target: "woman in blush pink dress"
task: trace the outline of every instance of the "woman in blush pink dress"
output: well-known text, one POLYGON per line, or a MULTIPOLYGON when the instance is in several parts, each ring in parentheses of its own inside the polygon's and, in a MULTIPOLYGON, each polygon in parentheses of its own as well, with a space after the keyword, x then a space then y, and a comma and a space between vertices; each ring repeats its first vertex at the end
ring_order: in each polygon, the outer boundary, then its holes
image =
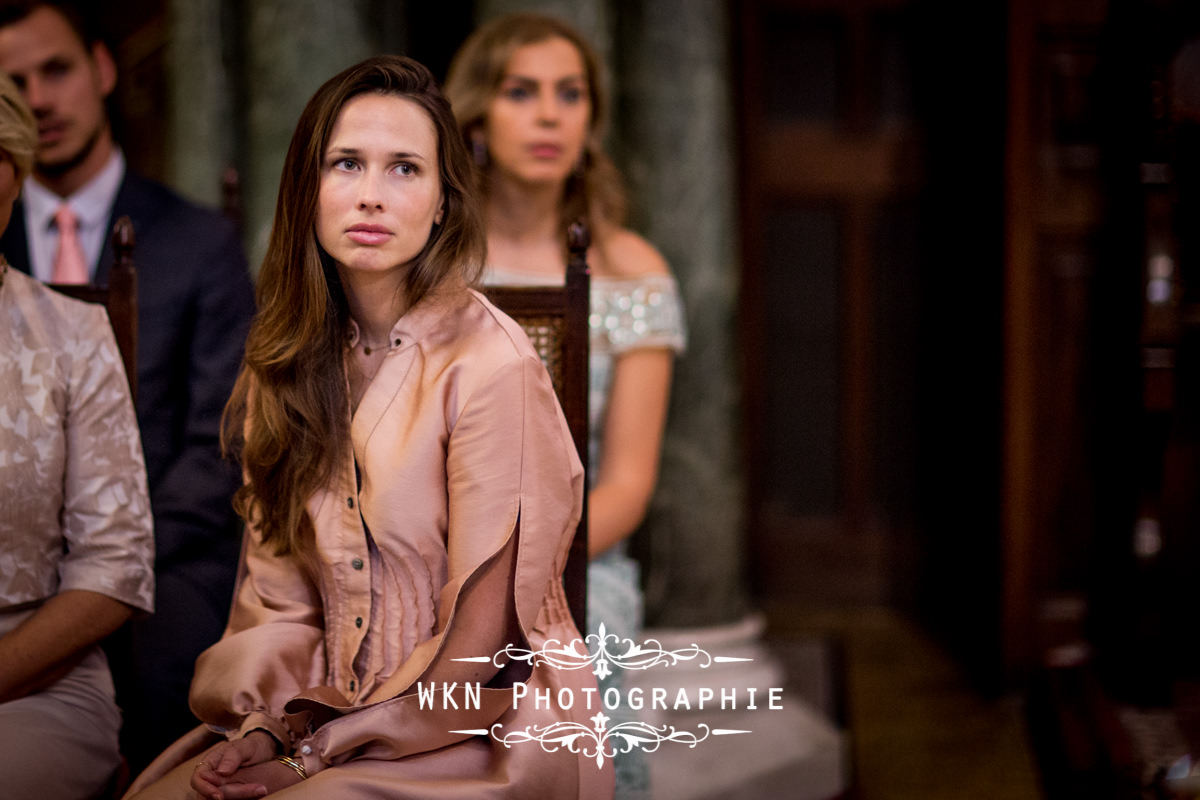
POLYGON ((246 345, 246 362, 227 411, 228 437, 247 475, 237 504, 248 525, 242 566, 227 634, 198 660, 190 705, 207 727, 171 747, 137 784, 138 799, 191 797, 370 798, 598 798, 611 795, 611 771, 582 749, 500 741, 507 734, 565 722, 591 729, 583 692, 596 686, 589 671, 484 659, 511 645, 537 651, 549 641, 578 638, 564 599, 561 572, 582 504, 582 470, 545 368, 519 327, 470 287, 483 261, 484 239, 466 154, 448 104, 426 68, 404 57, 377 57, 350 68, 321 86, 303 112, 286 157, 274 226, 257 287, 260 311, 246 345), (581 699, 577 704, 515 704, 513 686, 528 691, 581 699), (440 690, 429 708, 417 692, 430 685, 457 685, 452 704, 440 690), (482 686, 478 705, 467 705, 461 686, 482 686))

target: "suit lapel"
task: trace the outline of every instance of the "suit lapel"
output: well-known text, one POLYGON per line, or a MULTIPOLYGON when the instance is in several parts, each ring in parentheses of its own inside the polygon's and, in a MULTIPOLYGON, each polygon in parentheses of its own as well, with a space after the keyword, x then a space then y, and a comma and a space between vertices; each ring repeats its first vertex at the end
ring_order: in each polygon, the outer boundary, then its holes
POLYGON ((159 211, 142 179, 132 172, 127 166, 123 179, 114 200, 95 277, 95 282, 102 285, 107 283, 109 273, 115 260, 115 253, 112 241, 112 232, 117 219, 124 215, 129 215, 134 229, 134 244, 133 257, 137 265, 138 241, 159 211))

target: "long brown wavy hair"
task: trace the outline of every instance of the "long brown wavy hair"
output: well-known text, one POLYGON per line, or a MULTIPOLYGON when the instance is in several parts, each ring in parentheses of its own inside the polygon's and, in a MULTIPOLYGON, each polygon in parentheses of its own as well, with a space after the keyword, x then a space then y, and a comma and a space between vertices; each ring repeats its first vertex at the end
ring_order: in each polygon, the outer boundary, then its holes
MULTIPOLYGON (((583 216, 594 234, 624 224, 627 207, 626 198, 619 172, 602 147, 609 111, 609 100, 600 61, 593 47, 583 35, 566 23, 554 17, 533 13, 515 13, 498 17, 482 25, 465 40, 452 61, 446 81, 446 93, 453 106, 465 144, 470 146, 472 135, 484 125, 489 106, 497 94, 513 54, 521 47, 557 38, 570 42, 579 53, 584 64, 586 83, 591 102, 591 117, 584 147, 582 168, 568 178, 560 213, 560 230, 565 232, 570 224, 583 216)), ((482 193, 487 194, 486 170, 475 171, 482 193)))
POLYGON ((471 160, 459 135, 451 108, 430 72, 420 63, 400 56, 379 56, 346 69, 319 88, 301 114, 284 162, 273 226, 257 285, 258 312, 247 338, 245 360, 224 415, 223 442, 226 450, 241 459, 246 481, 234 499, 237 511, 279 555, 310 553, 313 529, 304 504, 327 480, 348 446, 350 404, 344 367, 350 313, 335 265, 318 243, 315 228, 323 161, 331 132, 347 100, 364 93, 394 95, 416 103, 428 114, 437 132, 439 165, 444 201, 444 216, 407 270, 404 290, 410 308, 435 291, 476 283, 483 264, 486 240, 472 175, 471 160))

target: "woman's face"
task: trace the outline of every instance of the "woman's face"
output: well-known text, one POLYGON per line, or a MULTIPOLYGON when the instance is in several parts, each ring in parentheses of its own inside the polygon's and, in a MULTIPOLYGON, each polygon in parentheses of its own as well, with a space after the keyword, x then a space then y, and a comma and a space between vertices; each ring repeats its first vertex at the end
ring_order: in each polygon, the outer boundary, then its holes
POLYGON ((0 150, 0 234, 6 230, 10 219, 13 205, 20 191, 20 183, 17 179, 15 166, 9 156, 0 150))
POLYGON ((531 184, 564 183, 581 158, 591 119, 592 108, 584 62, 577 48, 566 39, 554 38, 517 48, 510 59, 496 95, 489 105, 484 125, 484 133, 493 170, 514 181, 531 184))
POLYGON ((344 271, 401 272, 422 250, 443 213, 437 135, 432 120, 421 106, 401 96, 370 93, 351 98, 343 107, 332 130, 322 164, 316 224, 317 241, 344 271))

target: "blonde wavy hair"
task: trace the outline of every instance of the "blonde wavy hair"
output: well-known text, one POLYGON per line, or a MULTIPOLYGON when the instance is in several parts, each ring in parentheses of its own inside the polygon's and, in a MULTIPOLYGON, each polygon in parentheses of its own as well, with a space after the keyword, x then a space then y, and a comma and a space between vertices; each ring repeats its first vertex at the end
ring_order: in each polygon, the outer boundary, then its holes
POLYGON ((4 73, 0 71, 0 150, 13 162, 16 173, 16 181, 21 182, 29 175, 33 167, 37 143, 37 133, 34 115, 12 80, 4 73))
MULTIPOLYGON (((600 62, 595 50, 581 33, 558 18, 534 13, 515 13, 498 17, 480 26, 462 45, 451 63, 445 85, 445 92, 453 107, 464 141, 469 148, 472 144, 472 135, 483 126, 490 104, 497 94, 513 54, 521 47, 558 38, 571 42, 583 60, 591 108, 588 135, 585 141, 582 168, 568 177, 560 213, 561 229, 564 235, 569 225, 580 218, 586 219, 594 237, 605 230, 621 226, 625 220, 627 201, 620 174, 602 147, 609 111, 609 99, 600 62)), ((484 169, 475 172, 485 198, 488 190, 484 169)))

